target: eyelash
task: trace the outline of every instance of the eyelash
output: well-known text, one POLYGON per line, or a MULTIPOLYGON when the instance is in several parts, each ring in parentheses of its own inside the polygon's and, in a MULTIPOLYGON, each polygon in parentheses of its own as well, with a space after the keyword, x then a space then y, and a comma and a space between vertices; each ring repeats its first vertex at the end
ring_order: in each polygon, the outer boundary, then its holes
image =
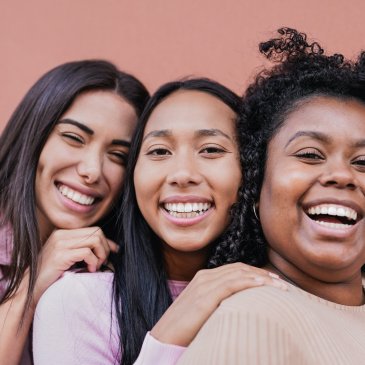
POLYGON ((363 157, 360 157, 352 162, 354 164, 358 165, 362 167, 365 167, 365 156, 361 156, 363 157))
POLYGON ((84 143, 83 139, 79 136, 75 134, 71 133, 62 133, 62 136, 66 138, 75 142, 83 144, 84 143))
POLYGON ((210 154, 220 154, 226 152, 224 149, 216 146, 209 146, 204 148, 199 152, 210 154))
POLYGON ((156 148, 147 152, 147 155, 154 156, 162 156, 169 155, 171 154, 169 150, 165 148, 156 148), (164 153, 161 153, 162 152, 164 153))
POLYGON ((128 158, 128 155, 126 153, 120 152, 113 152, 109 153, 113 156, 115 156, 122 164, 122 165, 126 166, 128 158))
POLYGON ((303 159, 310 160, 324 160, 324 156, 318 150, 314 149, 306 149, 296 153, 295 156, 303 159))

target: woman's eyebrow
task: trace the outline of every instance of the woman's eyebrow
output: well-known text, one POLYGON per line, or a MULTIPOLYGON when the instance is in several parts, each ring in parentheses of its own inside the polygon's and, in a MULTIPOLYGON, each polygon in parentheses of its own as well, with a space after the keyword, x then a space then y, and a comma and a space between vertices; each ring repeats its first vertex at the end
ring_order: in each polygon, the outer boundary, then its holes
POLYGON ((321 132, 313 131, 298 131, 289 139, 285 146, 285 148, 294 140, 301 137, 308 137, 319 140, 320 141, 328 144, 329 143, 332 141, 332 138, 325 134, 321 132))
POLYGON ((74 120, 67 118, 63 119, 62 119, 56 124, 70 124, 75 126, 79 128, 85 132, 90 135, 93 135, 94 133, 94 131, 84 124, 74 120))
POLYGON ((153 137, 168 137, 172 135, 172 131, 170 130, 165 129, 163 130, 154 130, 150 132, 143 138, 142 143, 147 139, 153 137))
POLYGON ((232 140, 232 138, 221 130, 212 128, 213 129, 202 129, 195 132, 196 135, 200 137, 209 136, 222 136, 230 140, 232 140))
POLYGON ((112 140, 112 145, 118 145, 126 147, 130 147, 131 145, 131 143, 129 141, 117 139, 113 139, 115 140, 112 140))
MULTIPOLYGON (((217 129, 211 128, 213 129, 205 129, 197 130, 194 134, 199 137, 206 136, 222 136, 230 140, 233 140, 230 136, 218 129, 217 129)), ((168 130, 166 129, 164 130, 155 130, 150 132, 144 137, 142 142, 144 142, 147 138, 156 137, 169 137, 173 135, 173 134, 172 130, 168 130)))

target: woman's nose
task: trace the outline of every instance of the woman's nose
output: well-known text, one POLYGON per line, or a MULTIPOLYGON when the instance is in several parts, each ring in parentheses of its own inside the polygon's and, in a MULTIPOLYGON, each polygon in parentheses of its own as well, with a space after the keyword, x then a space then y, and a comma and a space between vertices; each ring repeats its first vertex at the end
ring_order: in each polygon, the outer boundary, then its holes
POLYGON ((334 161, 327 164, 326 169, 322 175, 320 181, 323 186, 331 186, 343 189, 347 188, 348 189, 355 189, 357 186, 356 175, 351 164, 344 161, 334 161))
POLYGON ((194 156, 189 156, 185 155, 175 158, 171 163, 170 170, 167 177, 167 183, 183 187, 191 185, 195 185, 201 183, 202 179, 201 171, 197 167, 197 163, 195 160, 194 156))
POLYGON ((99 155, 95 153, 93 154, 89 154, 87 155, 79 162, 77 170, 78 170, 78 174, 82 177, 87 184, 94 184, 98 182, 100 178, 102 171, 102 159, 98 156, 99 155))

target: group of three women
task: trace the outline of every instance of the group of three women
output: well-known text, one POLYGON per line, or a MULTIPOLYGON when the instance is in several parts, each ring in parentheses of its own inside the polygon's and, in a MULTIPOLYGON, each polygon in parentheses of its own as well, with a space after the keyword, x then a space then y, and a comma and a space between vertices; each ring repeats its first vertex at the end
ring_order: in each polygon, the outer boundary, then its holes
MULTIPOLYGON (((330 303, 339 305, 327 316, 335 323, 343 306, 353 321, 343 318, 349 330, 360 331, 364 324, 361 267, 365 263, 364 216, 365 209, 364 184, 365 136, 364 55, 355 63, 345 62, 340 55, 326 56, 317 44, 308 44, 304 36, 285 27, 278 38, 262 44, 261 51, 280 63, 270 71, 259 75, 242 100, 223 86, 207 79, 194 79, 165 84, 148 100, 148 92, 135 78, 117 71, 110 63, 95 61, 79 62, 63 65, 49 72, 30 90, 2 134, 0 154, 1 212, 4 248, 11 258, 5 256, 1 266, 5 291, 0 308, 1 329, 0 354, 7 363, 18 363, 34 314, 33 347, 35 364, 166 364, 185 363, 233 364, 260 363, 262 335, 252 341, 242 340, 239 330, 251 338, 262 327, 275 328, 279 320, 267 305, 256 306, 266 289, 284 308, 286 298, 301 289, 320 301, 327 314, 330 303), (239 320, 227 319, 229 325, 221 327, 227 307, 239 320), (247 305, 234 306, 234 301, 241 298, 247 305), (231 296, 218 311, 211 315, 223 300, 231 296), (266 288, 240 291, 266 284, 266 288), (231 331, 232 323, 240 324, 231 331)), ((270 343, 270 356, 282 356, 283 365, 303 355, 303 364, 318 363, 318 358, 305 357, 308 344, 285 353, 280 336, 270 343)), ((330 350, 338 351, 336 359, 344 359, 346 347, 337 346, 338 334, 333 332, 327 352, 320 352, 320 363, 327 364, 330 350)), ((350 358, 355 365, 365 346, 355 346, 350 358)))

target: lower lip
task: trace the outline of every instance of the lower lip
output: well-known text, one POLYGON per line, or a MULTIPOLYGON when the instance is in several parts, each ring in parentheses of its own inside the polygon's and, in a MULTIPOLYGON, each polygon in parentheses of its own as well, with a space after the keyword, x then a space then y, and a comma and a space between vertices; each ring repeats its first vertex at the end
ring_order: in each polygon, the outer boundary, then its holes
POLYGON ((194 225, 199 223, 205 219, 211 214, 214 209, 215 208, 211 207, 209 209, 202 214, 192 218, 181 218, 175 217, 169 214, 164 208, 159 208, 162 210, 162 214, 172 223, 177 226, 184 227, 186 227, 194 225))
POLYGON ((317 222, 308 217, 308 215, 304 213, 305 214, 305 218, 309 223, 312 228, 319 234, 323 236, 325 236, 329 238, 347 238, 352 235, 356 231, 358 223, 354 225, 349 227, 339 228, 335 228, 327 227, 317 223, 317 222))
POLYGON ((68 209, 74 212, 79 213, 88 213, 95 209, 96 204, 94 203, 90 205, 83 205, 73 201, 65 196, 59 191, 57 187, 55 187, 57 191, 59 199, 64 206, 68 209))

